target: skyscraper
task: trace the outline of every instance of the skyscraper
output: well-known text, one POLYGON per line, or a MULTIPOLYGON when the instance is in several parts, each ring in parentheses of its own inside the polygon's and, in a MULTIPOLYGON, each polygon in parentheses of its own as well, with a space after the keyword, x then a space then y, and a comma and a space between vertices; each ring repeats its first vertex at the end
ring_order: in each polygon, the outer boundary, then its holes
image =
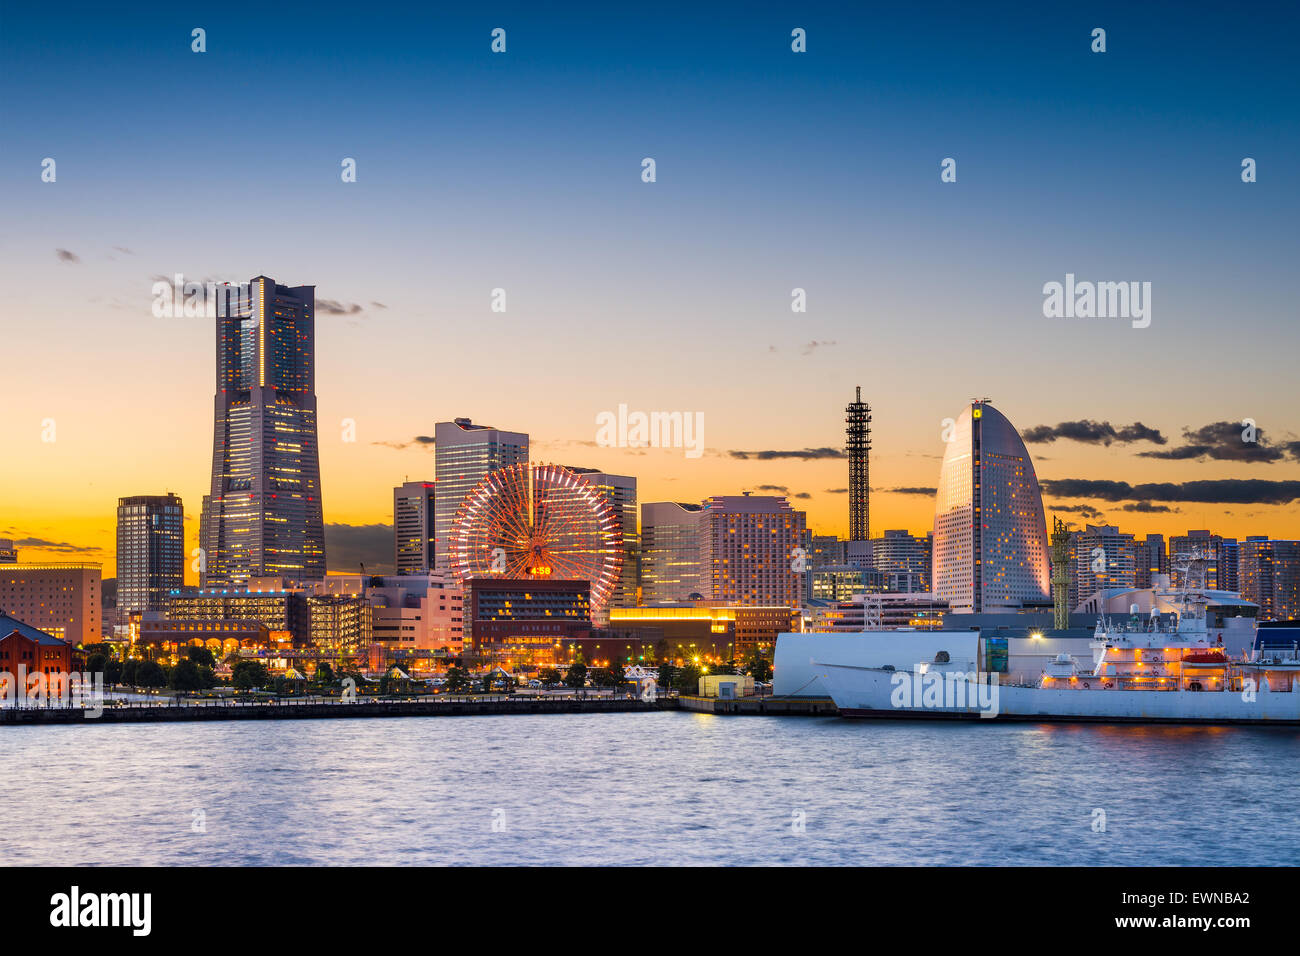
POLYGON ((974 400, 958 417, 944 455, 937 492, 932 561, 933 593, 958 613, 1012 611, 1026 604, 1050 604, 1050 565, 1046 528, 1039 484, 1025 445, 1009 421, 985 400, 974 400))
POLYGON ((469 418, 458 418, 451 422, 440 422, 435 425, 435 479, 436 489, 435 512, 435 558, 437 567, 446 568, 449 537, 458 511, 466 496, 490 473, 517 463, 527 464, 529 460, 528 434, 504 431, 487 426, 474 424, 469 418))
POLYGON ((1243 598, 1259 605, 1259 620, 1264 621, 1283 621, 1300 619, 1300 540, 1271 540, 1261 536, 1251 536, 1239 543, 1239 571, 1240 593, 1243 598))
POLYGON ((933 537, 931 533, 921 536, 912 536, 907 530, 886 530, 881 538, 874 540, 872 554, 873 568, 885 574, 888 590, 914 593, 929 591, 931 554, 933 547, 933 537))
POLYGON ((711 593, 706 592, 704 597, 740 606, 781 606, 796 608, 801 605, 801 573, 794 570, 795 553, 806 541, 806 514, 794 509, 783 496, 713 496, 704 503, 702 555, 711 578, 711 593))
POLYGON ((637 478, 630 476, 615 475, 587 468, 569 467, 570 471, 580 475, 597 488, 610 504, 618 517, 622 532, 623 550, 623 561, 620 580, 606 607, 636 607, 638 574, 639 550, 637 488, 637 478))
POLYGON ((314 387, 314 286, 286 287, 263 275, 251 280, 248 300, 235 308, 219 302, 216 321, 217 368, 211 489, 204 501, 200 535, 203 552, 202 586, 243 586, 252 577, 279 576, 292 583, 324 578, 326 567, 317 430, 317 403, 314 387))
POLYGON ((184 586, 184 517, 181 499, 171 493, 160 496, 136 496, 120 498, 117 511, 116 556, 116 601, 119 612, 154 611, 165 610, 169 591, 184 586))
POLYGON ((436 483, 427 481, 408 481, 393 489, 393 516, 395 569, 397 574, 416 574, 425 572, 435 567, 435 529, 436 483))
POLYGON ((850 522, 849 541, 870 541, 869 494, 869 462, 871 413, 869 405, 861 401, 861 387, 856 389, 856 399, 846 407, 846 452, 849 462, 849 514, 850 522))
POLYGON ((1116 526, 1087 524, 1084 530, 1072 533, 1071 548, 1070 609, 1074 608, 1101 589, 1137 587, 1137 565, 1138 547, 1132 533, 1122 533, 1116 526))
POLYGON ((693 593, 706 597, 712 585, 702 549, 702 506, 698 504, 670 502, 643 503, 641 510, 641 548, 640 575, 641 603, 645 605, 689 600, 693 593))

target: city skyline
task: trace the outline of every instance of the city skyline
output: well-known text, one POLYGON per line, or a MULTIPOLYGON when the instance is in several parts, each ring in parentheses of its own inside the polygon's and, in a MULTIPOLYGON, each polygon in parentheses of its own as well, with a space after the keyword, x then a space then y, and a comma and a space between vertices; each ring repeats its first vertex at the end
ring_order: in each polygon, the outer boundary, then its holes
POLYGON ((480 18, 410 10, 407 56, 392 57, 388 27, 262 10, 256 35, 214 18, 203 55, 190 52, 188 25, 148 11, 88 11, 48 35, 28 10, 5 10, 0 50, 10 68, 12 143, 0 158, 5 326, 11 408, 0 422, 0 440, 29 466, 0 478, 0 537, 19 539, 24 559, 113 561, 113 505, 119 497, 174 492, 187 503, 186 554, 196 547, 209 446, 211 331, 206 320, 152 314, 154 281, 268 275, 318 286, 317 362, 326 537, 346 557, 388 547, 392 486, 430 475, 433 424, 463 416, 532 435, 531 458, 637 477, 639 501, 699 501, 718 494, 786 492, 818 533, 848 534, 842 410, 860 384, 871 407, 874 527, 930 530, 945 425, 971 396, 986 396, 1026 434, 1049 514, 1168 535, 1203 527, 1228 536, 1300 537, 1300 454, 1290 227, 1300 207, 1284 168, 1299 135, 1284 113, 1297 85, 1284 42, 1209 11, 1105 10, 1111 45, 1103 57, 1089 51, 1090 22, 1061 10, 990 22, 955 6, 923 25, 904 13, 690 13, 686 31, 673 15, 548 18, 523 9, 500 11, 511 45, 494 59, 480 18), (1066 279, 1151 282, 1152 324, 1044 316, 1043 286, 1066 279), (597 416, 620 407, 701 413, 705 452, 596 447, 597 416), (253 97, 279 130, 254 159, 235 151, 195 151, 184 117, 241 117, 253 97), (282 228, 264 233, 194 211, 249 204, 282 228), (154 49, 166 88, 138 66, 138 44, 154 49), (790 52, 791 27, 807 29, 808 53, 790 52), (1259 161, 1257 182, 1240 179, 1245 156, 1259 161), (956 158, 957 181, 940 181, 943 158, 956 158), (58 161, 57 182, 41 181, 43 158, 58 161), (356 182, 340 181, 343 159, 356 159, 356 182), (337 69, 340 35, 356 71, 337 69), (792 290, 806 291, 807 312, 791 312, 792 290), (656 182, 641 180, 643 158, 657 160, 656 182), (1250 419, 1263 442, 1236 442, 1250 419), (163 134, 158 117, 179 117, 176 136, 163 134), (491 311, 495 289, 506 292, 506 312, 491 311), (1202 69, 1209 36, 1217 69, 1202 69))

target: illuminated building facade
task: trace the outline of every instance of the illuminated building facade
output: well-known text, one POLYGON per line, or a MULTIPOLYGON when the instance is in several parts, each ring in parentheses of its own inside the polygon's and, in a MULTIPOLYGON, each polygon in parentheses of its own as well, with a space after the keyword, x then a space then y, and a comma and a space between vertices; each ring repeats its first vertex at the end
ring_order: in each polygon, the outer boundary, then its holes
POLYGON ((435 567, 435 516, 436 486, 433 481, 408 481, 393 489, 394 566, 397 574, 419 574, 435 567))
POLYGON ((702 547, 711 576, 711 587, 704 597, 727 604, 742 606, 781 606, 797 609, 801 602, 802 574, 793 570, 796 551, 806 539, 806 515, 792 508, 784 497, 740 495, 736 496, 714 496, 704 503, 704 539, 702 547))
POLYGON ((931 561, 933 535, 914 536, 905 530, 886 530, 881 538, 872 540, 872 563, 874 569, 885 573, 890 582, 889 590, 907 592, 926 592, 930 590, 931 561))
POLYGON ((609 629, 616 640, 634 640, 653 650, 653 659, 691 661, 697 656, 703 661, 744 660, 756 652, 769 656, 778 634, 797 629, 798 613, 787 606, 725 606, 706 601, 675 606, 653 606, 611 610, 609 629))
POLYGON ((640 588, 642 605, 690 600, 693 595, 702 597, 712 589, 703 549, 703 507, 698 504, 667 502, 643 503, 641 510, 640 588))
POLYGON ((1007 612, 1050 603, 1050 555, 1040 489, 1031 460, 1020 436, 1006 418, 983 399, 966 406, 957 420, 945 452, 939 479, 933 537, 933 590, 935 597, 949 605, 954 612, 1007 612))
POLYGON ((587 639, 591 631, 589 585, 583 581, 495 578, 472 578, 467 583, 466 600, 473 654, 489 660, 539 666, 566 660, 566 641, 587 639))
POLYGON ((216 322, 217 384, 210 493, 204 498, 200 532, 203 561, 200 577, 202 587, 242 587, 253 577, 275 575, 296 583, 323 578, 326 570, 317 429, 317 401, 315 393, 314 286, 284 287, 263 275, 251 280, 249 301, 243 310, 219 306, 216 322))
POLYGON ((518 463, 527 464, 529 459, 529 439, 527 434, 504 431, 487 426, 477 425, 467 418, 458 418, 451 422, 440 422, 435 425, 435 568, 447 568, 448 544, 457 514, 466 497, 491 473, 518 463))
POLYGON ((1259 605, 1259 620, 1264 621, 1279 621, 1300 620, 1300 540, 1271 540, 1261 536, 1250 536, 1240 543, 1239 576, 1241 598, 1259 605))
POLYGON ((309 644, 311 630, 306 591, 286 589, 279 581, 253 582, 254 587, 247 589, 182 589, 168 595, 166 616, 169 621, 255 621, 273 634, 284 633, 289 635, 294 646, 304 647, 309 644))
POLYGON ((75 645, 97 643, 101 636, 101 565, 84 563, 49 563, 45 564, 6 564, 0 568, 0 612, 11 616, 53 637, 75 645))
POLYGON ((457 577, 448 571, 434 571, 420 574, 375 577, 365 593, 372 607, 372 640, 389 650, 429 651, 442 650, 452 653, 461 653, 464 640, 464 589, 457 577))
POLYGON ((1102 590, 1114 588, 1137 588, 1137 561, 1138 551, 1134 535, 1120 532, 1115 526, 1087 524, 1084 530, 1073 533, 1071 539, 1071 569, 1069 599, 1069 607, 1074 608, 1083 600, 1102 590))
POLYGON ((0 539, 0 564, 16 564, 18 559, 18 551, 12 539, 0 539))
POLYGON ((184 518, 182 500, 173 493, 161 496, 136 496, 119 498, 117 510, 116 555, 116 607, 122 613, 165 610, 168 593, 184 586, 184 518))
POLYGON ((623 607, 634 606, 637 602, 637 589, 639 577, 639 552, 637 482, 635 477, 610 474, 593 469, 569 467, 570 471, 580 475, 596 488, 609 503, 617 516, 622 533, 623 559, 620 578, 608 603, 608 607, 623 607))
POLYGON ((1168 557, 1172 558, 1181 553, 1201 552, 1209 558, 1206 570, 1206 587, 1217 590, 1232 591, 1239 590, 1238 571, 1239 545, 1236 539, 1225 538, 1208 530, 1189 530, 1187 534, 1170 536, 1168 557))

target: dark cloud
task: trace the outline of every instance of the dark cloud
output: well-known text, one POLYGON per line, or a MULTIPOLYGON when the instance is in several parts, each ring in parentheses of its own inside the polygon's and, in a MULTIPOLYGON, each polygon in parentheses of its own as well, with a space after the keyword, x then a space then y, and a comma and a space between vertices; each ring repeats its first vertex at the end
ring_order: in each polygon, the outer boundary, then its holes
POLYGON ((1248 428, 1239 422, 1223 421, 1209 424, 1197 429, 1184 429, 1183 438, 1184 444, 1167 450, 1143 452, 1138 456, 1169 460, 1214 460, 1270 463, 1278 461, 1290 454, 1300 460, 1300 442, 1288 442, 1278 446, 1271 445, 1260 428, 1253 428, 1253 442, 1245 440, 1248 428))
POLYGON ((391 441, 374 441, 369 444, 401 450, 415 445, 432 446, 435 444, 435 438, 431 436, 425 436, 421 435, 415 437, 410 440, 405 442, 391 441))
POLYGON ((353 525, 326 523, 325 528, 325 544, 329 559, 329 570, 350 573, 358 571, 363 562, 367 573, 391 573, 393 569, 393 527, 389 524, 353 525))
POLYGON ((1117 428, 1107 421, 1078 420, 1060 423, 1054 426, 1048 425, 1033 426, 1022 432, 1021 437, 1027 443, 1051 443, 1059 438, 1089 444, 1100 444, 1108 446, 1114 442, 1125 443, 1147 441, 1160 445, 1166 444, 1167 438, 1162 433, 1139 422, 1117 428))
POLYGON ((896 487, 882 490, 886 493, 903 494, 911 495, 934 496, 937 492, 937 488, 933 487, 896 487))
POLYGON ((1089 505, 1068 505, 1055 504, 1046 506, 1049 512, 1070 513, 1076 513, 1089 518, 1099 518, 1103 516, 1102 512, 1089 505))
POLYGON ((1226 479, 1195 481, 1180 483, 1143 483, 1134 485, 1126 482, 1094 479, 1059 479, 1043 481, 1043 489, 1051 495, 1069 498, 1094 498, 1113 502, 1134 501, 1194 502, 1236 504, 1285 504, 1300 498, 1300 481, 1287 481, 1226 479))
POLYGON ((15 547, 22 548, 30 548, 67 553, 91 553, 100 552, 102 548, 91 546, 80 546, 65 542, 59 542, 33 537, 26 537, 14 540, 15 547))
POLYGON ((809 493, 805 492, 800 492, 792 495, 793 498, 798 500, 809 499, 813 496, 809 493))
POLYGON ((1179 510, 1165 505, 1156 505, 1146 501, 1140 501, 1133 503, 1129 503, 1122 506, 1121 510, 1128 512, 1153 513, 1173 513, 1179 510))
POLYGON ((354 303, 343 303, 335 300, 325 299, 316 299, 317 312, 332 315, 340 315, 357 314, 363 312, 362 306, 354 303))
POLYGON ((61 248, 56 248, 55 251, 56 256, 60 261, 68 263, 78 263, 81 261, 78 255, 68 250, 61 248))
POLYGON ((755 490, 764 491, 772 491, 781 494, 788 494, 790 489, 786 486, 774 485, 759 485, 755 490))
POLYGON ((844 458, 845 454, 841 449, 825 447, 826 448, 810 448, 798 450, 729 451, 729 456, 735 459, 753 460, 797 459, 802 460, 831 459, 844 458))
POLYGON ((829 494, 848 494, 848 488, 828 488, 830 489, 825 489, 824 493, 829 494))
POLYGON ((386 309, 389 307, 385 304, 377 301, 372 301, 371 304, 374 307, 380 309, 386 309))

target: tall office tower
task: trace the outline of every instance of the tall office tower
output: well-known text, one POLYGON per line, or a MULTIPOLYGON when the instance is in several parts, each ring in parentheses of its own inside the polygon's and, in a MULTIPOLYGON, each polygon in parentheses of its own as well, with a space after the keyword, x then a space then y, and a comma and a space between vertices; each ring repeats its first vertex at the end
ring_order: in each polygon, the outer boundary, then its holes
POLYGON ((885 575, 887 590, 908 593, 926 592, 929 588, 930 568, 930 555, 932 547, 932 532, 922 536, 914 536, 905 530, 886 530, 881 538, 874 539, 872 543, 872 567, 885 575))
POLYGON ((711 589, 711 579, 702 549, 703 537, 701 528, 704 509, 698 504, 667 502, 654 502, 641 505, 640 576, 641 604, 646 605, 689 600, 692 594, 707 598, 711 589))
POLYGON ((861 386, 856 388, 856 399, 846 407, 846 451, 849 462, 849 541, 870 541, 869 498, 869 462, 871 413, 869 405, 861 401, 861 386))
POLYGON ((477 425, 467 418, 458 418, 451 422, 443 422, 435 424, 435 478, 436 490, 435 513, 435 567, 447 567, 448 542, 457 513, 467 495, 491 473, 518 463, 527 464, 529 459, 529 439, 527 434, 504 431, 487 426, 477 425))
POLYGON ((1258 619, 1272 621, 1300 620, 1300 540, 1270 540, 1262 536, 1252 536, 1239 543, 1239 590, 1243 598, 1259 605, 1258 619))
POLYGON ((956 613, 986 613, 1014 611, 1025 605, 1049 605, 1050 565, 1046 528, 1039 484, 1025 445, 1010 422, 985 399, 975 400, 961 412, 946 448, 939 478, 933 539, 933 593, 956 613))
POLYGON ((704 502, 701 551, 711 579, 711 593, 705 591, 705 597, 739 606, 780 606, 795 608, 801 606, 802 575, 794 570, 795 551, 805 542, 806 514, 795 510, 783 496, 715 496, 704 502))
POLYGON ((200 534, 205 569, 200 578, 204 587, 239 587, 253 577, 277 576, 294 583, 323 579, 326 563, 320 483, 314 365, 314 286, 284 287, 264 275, 251 279, 249 299, 240 307, 217 306, 217 383, 211 489, 205 501, 200 534))
POLYGON ((120 498, 117 507, 116 582, 116 599, 118 612, 165 611, 169 592, 184 586, 184 516, 181 498, 169 493, 161 496, 136 496, 120 498))
POLYGON ((13 539, 0 539, 0 564, 13 564, 17 563, 18 552, 13 539))
POLYGON ((426 572, 434 567, 436 483, 432 481, 407 481, 393 489, 393 516, 395 569, 397 574, 418 574, 426 572))
POLYGON ((1072 572, 1070 586, 1070 608, 1074 608, 1098 591, 1110 588, 1136 588, 1136 548, 1133 535, 1122 533, 1115 526, 1087 524, 1084 530, 1073 533, 1071 544, 1072 572))
POLYGON ((1136 588, 1151 588, 1156 575, 1169 574, 1169 565, 1163 534, 1148 534, 1143 541, 1135 542, 1136 555, 1135 568, 1136 588))
POLYGON ((619 518, 623 542, 623 561, 620 579, 606 607, 635 607, 637 603, 637 584, 639 577, 639 549, 637 491, 637 478, 629 476, 615 475, 587 468, 569 467, 570 471, 580 475, 597 488, 610 504, 619 518))

